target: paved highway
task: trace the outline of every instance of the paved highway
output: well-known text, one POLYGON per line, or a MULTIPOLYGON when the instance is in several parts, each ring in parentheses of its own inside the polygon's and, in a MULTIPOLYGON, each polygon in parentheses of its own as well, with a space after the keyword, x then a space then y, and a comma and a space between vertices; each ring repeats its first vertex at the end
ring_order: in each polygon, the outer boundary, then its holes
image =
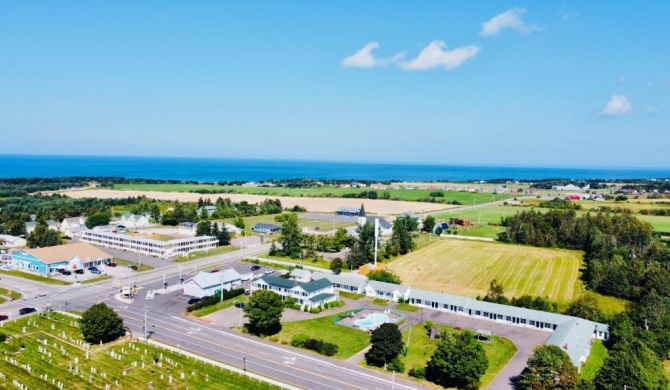
POLYGON ((98 302, 105 302, 116 310, 124 319, 125 324, 132 332, 134 337, 142 337, 144 332, 145 307, 149 337, 231 365, 307 389, 420 389, 426 387, 403 380, 394 380, 390 375, 361 368, 351 364, 315 355, 185 317, 181 315, 186 305, 178 290, 171 293, 157 294, 151 299, 147 299, 147 292, 151 290, 161 290, 164 276, 171 287, 179 283, 179 266, 183 266, 182 273, 186 277, 186 268, 192 271, 195 266, 199 269, 232 262, 243 257, 256 255, 267 251, 269 247, 265 244, 182 264, 176 264, 142 273, 132 278, 132 282, 141 288, 132 303, 122 302, 114 297, 118 290, 117 281, 106 281, 85 285, 59 286, 47 285, 3 275, 0 286, 21 291, 25 298, 4 304, 1 311, 15 317, 19 308, 28 306, 44 308, 49 301, 53 308, 65 308, 83 310, 98 302))

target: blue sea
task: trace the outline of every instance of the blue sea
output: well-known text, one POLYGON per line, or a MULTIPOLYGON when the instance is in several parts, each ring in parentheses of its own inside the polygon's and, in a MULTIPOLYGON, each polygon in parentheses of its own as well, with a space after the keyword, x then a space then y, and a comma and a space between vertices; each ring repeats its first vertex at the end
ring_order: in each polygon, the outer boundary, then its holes
POLYGON ((621 179, 670 178, 670 168, 655 169, 627 168, 579 168, 466 166, 444 165, 308 161, 241 159, 143 157, 14 155, 0 155, 0 178, 23 177, 46 177, 97 176, 215 182, 220 181, 259 181, 269 179, 290 179, 294 178, 376 180, 427 181, 441 180, 458 181, 504 179, 528 180, 558 178, 569 179, 621 179))

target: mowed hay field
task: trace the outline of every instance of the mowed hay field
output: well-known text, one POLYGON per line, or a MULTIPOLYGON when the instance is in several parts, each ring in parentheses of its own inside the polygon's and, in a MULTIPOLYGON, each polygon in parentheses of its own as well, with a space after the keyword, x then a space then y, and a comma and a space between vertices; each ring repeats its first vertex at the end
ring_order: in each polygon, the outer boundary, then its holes
POLYGON ((442 239, 441 241, 411 253, 388 264, 388 268, 394 271, 401 277, 403 284, 416 288, 473 297, 486 295, 491 280, 496 279, 504 285, 505 295, 509 298, 527 294, 546 297, 559 302, 566 302, 572 300, 575 294, 582 260, 581 252, 486 242, 470 241, 454 239, 442 239))

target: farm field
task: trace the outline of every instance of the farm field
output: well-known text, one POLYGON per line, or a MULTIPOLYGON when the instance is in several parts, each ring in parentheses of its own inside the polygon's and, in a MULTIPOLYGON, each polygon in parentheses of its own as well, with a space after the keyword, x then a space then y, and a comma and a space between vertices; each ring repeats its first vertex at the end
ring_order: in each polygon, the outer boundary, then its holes
POLYGON ((135 389, 147 388, 151 382, 154 388, 184 389, 188 388, 207 389, 270 389, 269 385, 243 377, 225 370, 213 369, 210 365, 188 358, 184 355, 162 350, 154 346, 137 342, 133 343, 126 337, 111 343, 86 347, 74 318, 58 313, 48 313, 5 322, 1 332, 10 338, 7 343, 0 343, 0 350, 7 359, 0 360, 0 388, 19 388, 11 383, 15 380, 30 389, 58 389, 58 383, 62 382, 65 389, 104 389, 107 384, 115 388, 135 389), (182 380, 181 372, 185 374, 182 380))
POLYGON ((397 273, 405 284, 415 288, 473 297, 486 295, 491 279, 497 279, 505 287, 505 295, 510 298, 527 294, 546 297, 558 302, 567 302, 573 299, 579 291, 579 272, 582 261, 580 252, 495 243, 459 240, 443 240, 392 261, 387 267, 397 273))
MULTIPOLYGON (((525 200, 514 205, 510 204, 506 205, 493 205, 474 210, 446 212, 434 216, 438 221, 447 220, 454 217, 462 217, 467 218, 476 223, 489 224, 499 224, 502 217, 512 216, 525 210, 534 210, 540 212, 546 212, 551 209, 532 206, 540 204, 534 200, 525 200)), ((627 208, 633 210, 633 216, 639 219, 650 223, 655 231, 665 233, 670 233, 670 216, 665 216, 643 215, 639 214, 639 210, 657 208, 665 208, 660 205, 653 205, 641 203, 629 203, 585 202, 581 203, 585 210, 577 211, 577 215, 581 215, 587 212, 591 209, 602 206, 627 208)))
MULTIPOLYGON (((212 191, 221 192, 221 196, 228 194, 248 194, 293 197, 320 197, 339 198, 346 194, 358 194, 364 191, 374 190, 380 194, 385 191, 389 193, 392 200, 417 201, 430 197, 432 192, 439 191, 444 193, 443 199, 448 202, 457 201, 466 204, 481 203, 510 198, 514 195, 506 194, 498 194, 461 191, 450 191, 435 189, 398 189, 376 190, 368 188, 344 188, 329 186, 302 188, 268 187, 228 186, 224 186, 205 184, 190 184, 184 183, 174 184, 166 183, 164 184, 114 184, 114 190, 175 192, 212 191)), ((445 184, 431 184, 437 188, 444 188, 445 184)), ((471 183, 470 188, 478 188, 480 187, 471 183)))
POLYGON ((105 189, 89 189, 85 190, 67 190, 60 193, 73 198, 98 198, 102 199, 136 197, 144 196, 161 201, 197 202, 201 198, 215 202, 218 197, 230 198, 234 202, 246 201, 250 203, 258 203, 268 198, 279 199, 284 208, 291 208, 295 206, 303 207, 312 212, 334 213, 339 207, 347 207, 356 208, 360 207, 361 203, 365 203, 366 211, 372 214, 391 215, 396 215, 406 211, 418 213, 433 211, 445 210, 456 206, 450 204, 407 201, 398 201, 377 199, 337 198, 262 195, 233 193, 221 194, 202 194, 186 192, 147 191, 129 190, 125 191, 105 189))
MULTIPOLYGON (((299 213, 298 224, 299 228, 306 228, 311 229, 318 228, 318 230, 323 232, 344 227, 354 226, 356 222, 334 222, 322 220, 302 218, 299 213)), ((275 219, 276 215, 259 215, 261 216, 244 217, 245 226, 247 235, 261 235, 251 231, 254 225, 258 223, 269 223, 281 226, 282 222, 276 222, 275 219)), ((228 219, 215 220, 213 221, 218 222, 221 227, 223 222, 233 224, 235 218, 226 218, 228 219)), ((273 235, 265 235, 268 237, 272 237, 273 235)), ((274 236, 278 236, 280 234, 275 234, 274 236)))

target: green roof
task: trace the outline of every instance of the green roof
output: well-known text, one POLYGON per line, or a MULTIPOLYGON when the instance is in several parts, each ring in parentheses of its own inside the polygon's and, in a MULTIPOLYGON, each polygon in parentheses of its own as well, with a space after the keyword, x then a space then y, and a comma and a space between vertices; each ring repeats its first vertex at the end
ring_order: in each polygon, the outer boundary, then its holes
POLYGON ((261 279, 270 285, 279 287, 289 289, 293 288, 295 286, 295 282, 291 280, 286 279, 279 277, 268 275, 264 275, 261 279))
POLYGON ((311 302, 316 303, 324 301, 335 296, 334 294, 327 293, 323 293, 315 296, 310 299, 311 302))
POLYGON ((324 279, 318 279, 311 282, 302 282, 298 283, 299 286, 308 293, 310 293, 323 289, 330 287, 332 284, 328 279, 322 278, 324 279))

